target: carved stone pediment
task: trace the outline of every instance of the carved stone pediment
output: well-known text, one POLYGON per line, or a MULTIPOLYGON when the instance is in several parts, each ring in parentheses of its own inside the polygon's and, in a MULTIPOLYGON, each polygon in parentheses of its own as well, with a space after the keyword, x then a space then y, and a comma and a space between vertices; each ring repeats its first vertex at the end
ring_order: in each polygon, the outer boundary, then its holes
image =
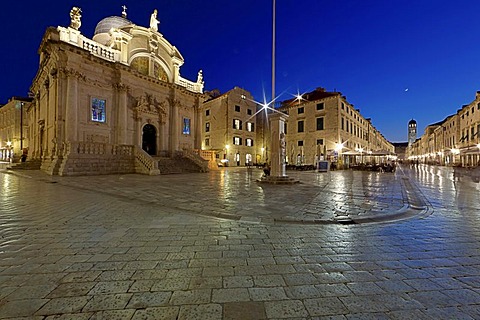
POLYGON ((136 105, 134 108, 134 113, 136 118, 139 118, 142 114, 150 116, 157 116, 161 123, 165 123, 167 116, 167 110, 165 102, 160 102, 152 95, 145 93, 139 97, 135 97, 136 105))

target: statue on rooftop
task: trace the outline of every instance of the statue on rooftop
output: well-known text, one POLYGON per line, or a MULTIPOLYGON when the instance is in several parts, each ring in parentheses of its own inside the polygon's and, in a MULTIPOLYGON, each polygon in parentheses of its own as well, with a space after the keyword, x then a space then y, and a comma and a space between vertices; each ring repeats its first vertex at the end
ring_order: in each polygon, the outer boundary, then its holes
POLYGON ((70 12, 70 16, 71 20, 70 27, 78 31, 81 25, 81 9, 78 7, 73 7, 70 12))
POLYGON ((156 8, 152 14, 151 13, 150 24, 150 29, 154 31, 158 31, 158 25, 160 22, 157 18, 157 10, 156 8))
POLYGON ((201 69, 198 73, 197 78, 197 83, 202 84, 203 82, 203 72, 201 69))

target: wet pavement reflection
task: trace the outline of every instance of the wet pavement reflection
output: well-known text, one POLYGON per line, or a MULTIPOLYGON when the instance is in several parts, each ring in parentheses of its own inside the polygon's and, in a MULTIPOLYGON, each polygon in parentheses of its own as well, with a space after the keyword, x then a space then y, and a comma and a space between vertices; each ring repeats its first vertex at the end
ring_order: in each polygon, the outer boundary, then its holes
POLYGON ((453 168, 421 166, 415 167, 402 166, 395 174, 367 174, 350 171, 337 171, 326 174, 298 173, 301 184, 292 189, 287 186, 257 185, 256 180, 262 172, 233 169, 208 174, 150 177, 137 175, 64 178, 24 172, 24 176, 0 173, 0 318, 57 319, 238 319, 243 317, 256 319, 480 319, 480 220, 477 183, 467 177, 453 177, 453 168), (274 223, 272 216, 306 216, 313 211, 337 212, 349 206, 346 211, 375 210, 385 205, 387 214, 404 206, 405 193, 413 191, 427 201, 432 211, 430 215, 385 223, 370 223, 351 225, 329 224, 274 223), (404 187, 405 178, 413 186, 411 190, 404 187))

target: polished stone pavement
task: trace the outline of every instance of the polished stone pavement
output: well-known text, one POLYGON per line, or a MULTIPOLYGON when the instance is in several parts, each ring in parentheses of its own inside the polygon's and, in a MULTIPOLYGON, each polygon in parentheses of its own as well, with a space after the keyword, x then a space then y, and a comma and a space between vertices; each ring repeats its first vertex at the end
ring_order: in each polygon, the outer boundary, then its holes
POLYGON ((127 175, 84 177, 50 177, 36 171, 0 172, 0 318, 31 319, 474 319, 480 318, 480 219, 479 184, 470 178, 467 171, 460 175, 447 168, 420 165, 400 168, 395 174, 345 171, 324 173, 304 172, 287 172, 301 181, 301 185, 285 186, 257 184, 261 174, 260 169, 229 168, 202 174, 158 176, 127 175))

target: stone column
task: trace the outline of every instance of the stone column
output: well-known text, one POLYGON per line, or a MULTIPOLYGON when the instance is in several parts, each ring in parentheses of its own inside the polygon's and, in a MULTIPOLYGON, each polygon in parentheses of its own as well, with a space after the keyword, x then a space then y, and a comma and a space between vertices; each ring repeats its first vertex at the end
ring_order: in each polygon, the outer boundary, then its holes
POLYGON ((173 98, 170 101, 170 121, 169 126, 170 144, 169 148, 170 156, 174 156, 176 150, 177 152, 178 149, 179 139, 179 125, 178 112, 179 102, 173 98))
POLYGON ((38 123, 39 119, 38 118, 38 110, 40 101, 37 97, 34 101, 33 115, 33 119, 32 128, 33 128, 32 133, 32 139, 33 143, 32 148, 32 152, 31 156, 35 157, 33 158, 38 158, 39 154, 39 144, 38 146, 39 138, 39 127, 38 123))
POLYGON ((142 125, 143 120, 141 117, 137 117, 139 118, 136 118, 136 122, 135 124, 137 128, 136 143, 137 145, 141 150, 142 146, 142 134, 143 136, 142 125))
POLYGON ((45 90, 44 96, 45 102, 45 126, 44 145, 45 143, 44 157, 53 155, 51 154, 52 152, 54 147, 52 144, 50 136, 52 114, 50 114, 50 103, 51 105, 50 96, 50 82, 48 78, 48 76, 43 85, 45 90))
POLYGON ((166 137, 167 139, 168 134, 166 131, 166 125, 162 118, 162 120, 159 123, 159 134, 160 136, 158 150, 160 155, 161 155, 162 157, 167 149, 166 137))
POLYGON ((76 76, 73 72, 67 72, 67 92, 65 116, 65 138, 66 142, 77 141, 77 125, 78 93, 78 80, 76 76))
POLYGON ((268 114, 271 135, 270 133, 271 140, 270 143, 270 175, 262 177, 258 182, 274 184, 294 184, 299 182, 299 181, 289 177, 286 174, 285 157, 286 153, 285 136, 285 123, 288 117, 287 114, 279 113, 268 114))
POLYGON ((118 83, 115 87, 117 94, 118 107, 117 110, 118 114, 117 115, 117 144, 127 144, 127 88, 123 83, 118 83))
POLYGON ((270 150, 271 156, 271 177, 286 177, 285 156, 285 151, 286 147, 285 142, 285 123, 288 117, 287 115, 278 113, 273 114, 269 115, 269 119, 271 135, 271 146, 270 150))

